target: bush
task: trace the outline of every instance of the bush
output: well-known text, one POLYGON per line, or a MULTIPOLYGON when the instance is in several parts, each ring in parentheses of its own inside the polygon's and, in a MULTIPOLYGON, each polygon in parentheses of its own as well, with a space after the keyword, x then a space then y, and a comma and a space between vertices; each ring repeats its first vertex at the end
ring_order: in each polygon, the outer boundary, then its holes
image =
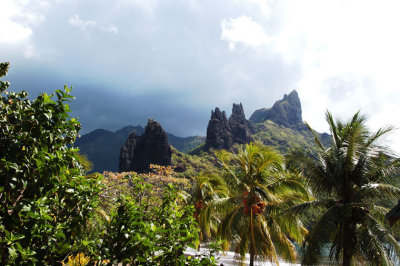
MULTIPOLYGON (((24 91, 18 93, 6 91, 10 83, 0 81, 0 265, 54 265, 64 263, 68 265, 86 264, 127 263, 134 265, 195 265, 199 260, 187 260, 183 253, 187 246, 198 243, 198 231, 193 215, 193 207, 182 203, 180 195, 185 194, 170 183, 183 187, 188 184, 188 180, 175 177, 172 168, 155 166, 156 173, 139 177, 134 173, 128 175, 111 173, 105 178, 98 174, 83 176, 84 170, 80 162, 84 160, 72 146, 80 128, 79 122, 69 116, 70 109, 67 103, 73 98, 68 87, 56 91, 51 95, 44 93, 31 102, 24 91)), ((7 74, 8 64, 1 63, 0 68, 0 78, 7 74)), ((215 265, 214 258, 201 259, 202 265, 215 265)), ((91 166, 86 161, 86 167, 91 166)))
POLYGON ((133 265, 146 264, 173 265, 179 265, 184 259, 183 253, 186 247, 196 241, 198 236, 198 231, 193 216, 193 209, 188 206, 180 206, 175 203, 177 199, 177 191, 169 185, 162 200, 161 206, 149 210, 147 204, 138 204, 133 198, 122 196, 118 201, 118 208, 112 213, 110 221, 107 226, 102 239, 102 259, 110 260, 113 263, 130 263, 133 265))
MULTIPOLYGON (((55 264, 60 262, 80 245, 81 235, 85 232, 86 223, 97 203, 96 196, 100 189, 100 178, 86 178, 82 176, 83 170, 78 161, 77 152, 72 146, 80 128, 79 122, 69 116, 70 109, 67 103, 72 97, 69 90, 66 86, 63 91, 57 90, 52 96, 45 93, 39 95, 33 102, 27 98, 28 94, 24 91, 18 93, 6 91, 10 83, 0 81, 0 225, 0 264, 32 264, 36 262, 43 264, 55 264)), ((6 75, 9 63, 1 63, 0 68, 0 78, 6 75)))
POLYGON ((156 173, 138 175, 133 172, 117 174, 108 172, 103 182, 107 185, 100 195, 102 200, 101 207, 97 213, 97 221, 92 220, 92 229, 84 253, 91 256, 93 261, 107 261, 113 264, 126 263, 133 265, 184 265, 187 260, 184 255, 184 251, 188 245, 193 247, 198 244, 198 229, 193 214, 194 208, 184 202, 184 192, 176 188, 188 181, 173 178, 172 169, 166 167, 152 166, 156 173))

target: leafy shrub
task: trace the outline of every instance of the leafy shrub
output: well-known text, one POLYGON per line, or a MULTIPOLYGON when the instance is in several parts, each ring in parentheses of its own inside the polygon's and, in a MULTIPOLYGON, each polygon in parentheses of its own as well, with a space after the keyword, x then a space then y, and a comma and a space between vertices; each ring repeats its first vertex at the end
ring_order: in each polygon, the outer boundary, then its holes
POLYGON ((187 246, 193 246, 198 244, 198 229, 193 216, 194 209, 183 201, 182 193, 173 183, 181 184, 182 181, 169 176, 171 169, 164 167, 152 166, 157 172, 153 174, 139 175, 133 172, 120 174, 106 173, 109 179, 106 187, 101 194, 102 202, 101 206, 104 211, 97 217, 100 221, 92 229, 92 233, 88 242, 86 254, 91 253, 93 260, 101 261, 106 260, 113 264, 124 263, 135 265, 181 265, 185 264, 186 259, 183 253, 187 246), (171 180, 169 184, 163 183, 167 180, 171 180))
MULTIPOLYGON (((138 176, 134 173, 127 174, 108 174, 107 179, 98 174, 83 176, 85 170, 79 161, 85 161, 72 146, 80 128, 79 122, 69 116, 70 89, 66 87, 50 95, 43 93, 34 100, 29 100, 25 91, 17 93, 6 91, 10 83, 0 81, 0 265, 54 265, 66 262, 69 265, 92 263, 96 264, 127 263, 134 265, 195 265, 198 261, 202 265, 214 265, 213 258, 188 259, 182 254, 188 245, 198 244, 198 231, 193 215, 193 207, 183 202, 183 193, 170 183, 182 188, 188 186, 189 180, 175 177, 172 168, 155 166, 156 174, 138 176)), ((8 63, 0 65, 0 79, 7 73, 8 63)), ((86 170, 91 166, 86 160, 86 170)))
MULTIPOLYGON (((27 98, 28 94, 24 91, 18 93, 6 91, 10 83, 0 81, 0 225, 0 264, 32 264, 36 262, 42 264, 54 264, 61 261, 78 246, 86 227, 86 223, 97 203, 95 195, 100 191, 100 178, 86 178, 82 176, 83 170, 78 161, 77 150, 71 148, 80 127, 79 121, 69 116, 70 109, 67 103, 72 97, 69 90, 66 86, 63 91, 57 90, 54 95, 41 94, 33 102, 27 98)), ((1 63, 0 68, 0 78, 7 74, 8 63, 1 63)))

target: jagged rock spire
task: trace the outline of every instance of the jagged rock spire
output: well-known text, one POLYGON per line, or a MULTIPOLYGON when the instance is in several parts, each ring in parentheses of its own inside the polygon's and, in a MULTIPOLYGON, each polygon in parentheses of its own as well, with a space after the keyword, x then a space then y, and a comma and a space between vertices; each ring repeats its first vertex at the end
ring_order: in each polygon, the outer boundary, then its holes
POLYGON ((158 122, 150 118, 142 136, 137 136, 133 132, 129 137, 121 149, 119 167, 120 172, 127 171, 145 172, 149 171, 149 164, 167 165, 171 165, 171 149, 169 144, 167 135, 158 122))
POLYGON ((252 134, 253 132, 254 134, 254 128, 251 122, 246 119, 245 116, 243 107, 241 103, 239 104, 235 104, 234 102, 232 109, 232 114, 229 119, 229 124, 230 124, 233 143, 244 144, 253 141, 252 134))
POLYGON ((254 139, 250 136, 254 130, 251 122, 246 120, 242 104, 233 104, 232 110, 232 114, 228 120, 227 120, 225 111, 221 112, 219 108, 215 108, 215 111, 211 111, 211 118, 208 125, 207 130, 207 135, 205 147, 206 150, 209 150, 210 148, 232 150, 233 144, 236 143, 242 144, 247 143, 254 139))
POLYGON ((221 112, 219 108, 216 106, 215 111, 211 111, 211 118, 208 124, 206 141, 205 145, 205 149, 208 150, 211 148, 218 149, 225 149, 230 150, 233 144, 232 142, 231 129, 227 119, 225 111, 221 112))

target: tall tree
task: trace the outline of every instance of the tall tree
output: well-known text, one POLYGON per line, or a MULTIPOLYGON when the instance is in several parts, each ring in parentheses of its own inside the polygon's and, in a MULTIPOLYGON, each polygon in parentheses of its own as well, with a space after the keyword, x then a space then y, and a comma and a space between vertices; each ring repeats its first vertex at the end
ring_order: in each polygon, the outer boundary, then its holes
POLYGON ((314 131, 315 141, 319 149, 317 156, 312 156, 303 152, 293 152, 290 157, 297 168, 308 180, 313 192, 317 196, 318 200, 300 205, 292 210, 299 213, 310 207, 322 206, 324 210, 310 231, 303 246, 303 264, 312 265, 318 264, 324 247, 330 245, 329 258, 345 265, 351 265, 357 262, 368 262, 374 265, 393 265, 393 254, 399 255, 400 247, 389 231, 383 215, 388 211, 378 204, 379 200, 384 199, 396 198, 400 196, 397 179, 399 167, 399 160, 393 156, 389 149, 379 144, 381 137, 391 131, 391 127, 380 129, 376 133, 371 133, 366 126, 366 117, 356 113, 349 122, 335 121, 328 111, 325 117, 330 127, 331 145, 327 149, 323 146, 314 131))
POLYGON ((296 217, 291 214, 284 216, 279 211, 309 199, 308 192, 304 187, 297 175, 289 175, 284 169, 283 157, 276 151, 271 148, 257 144, 251 143, 242 147, 237 154, 221 151, 216 152, 218 159, 225 171, 225 178, 229 191, 229 197, 222 199, 216 200, 208 207, 217 211, 222 218, 219 228, 219 234, 225 242, 227 248, 231 245, 235 247, 235 252, 241 255, 243 261, 247 252, 250 254, 250 265, 254 265, 255 259, 270 260, 278 264, 278 254, 288 261, 294 261, 296 257, 296 250, 290 239, 301 242, 307 231, 296 217))

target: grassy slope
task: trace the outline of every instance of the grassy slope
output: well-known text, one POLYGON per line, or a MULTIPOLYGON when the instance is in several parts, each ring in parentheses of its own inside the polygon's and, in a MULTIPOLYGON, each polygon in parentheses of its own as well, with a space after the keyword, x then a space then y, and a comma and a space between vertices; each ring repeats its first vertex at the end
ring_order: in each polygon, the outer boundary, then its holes
MULTIPOLYGON (((284 154, 288 152, 291 149, 306 149, 315 150, 316 146, 315 147, 314 137, 312 133, 308 130, 301 130, 301 131, 281 126, 269 120, 262 123, 255 124, 257 131, 253 136, 255 140, 274 147, 284 154)), ((318 134, 324 145, 328 144, 327 134, 318 134)))

